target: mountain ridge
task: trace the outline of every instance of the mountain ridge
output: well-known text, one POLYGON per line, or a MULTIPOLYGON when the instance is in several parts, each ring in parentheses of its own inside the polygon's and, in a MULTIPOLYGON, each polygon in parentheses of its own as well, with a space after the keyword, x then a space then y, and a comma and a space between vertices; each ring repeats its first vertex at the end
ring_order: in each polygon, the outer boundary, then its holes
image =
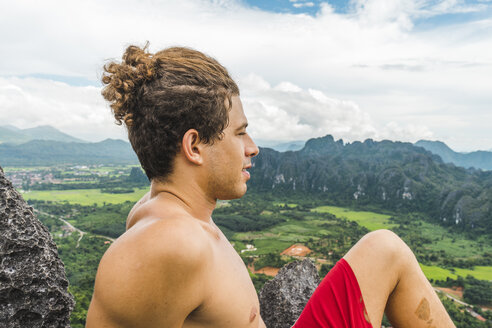
POLYGON ((128 142, 117 139, 106 139, 100 142, 92 143, 64 142, 45 140, 31 140, 25 143, 19 145, 13 144, 0 144, 0 166, 33 166, 48 165, 71 164, 139 164, 138 159, 133 150, 128 142))
POLYGON ((254 158, 249 185, 254 191, 289 195, 299 193, 308 194, 346 206, 356 207, 365 206, 374 206, 392 211, 425 213, 435 222, 467 231, 492 233, 492 172, 467 169, 444 163, 440 157, 423 148, 403 142, 365 140, 344 144, 342 140, 335 141, 332 135, 308 140, 304 148, 298 151, 281 153, 272 149, 262 148, 258 156, 254 158))
POLYGON ((467 153, 456 152, 453 150, 443 142, 439 141, 419 140, 414 145, 424 148, 441 157, 444 162, 449 163, 467 168, 473 168, 485 170, 492 170, 492 151, 475 151, 467 153))
POLYGON ((12 125, 2 125, 0 128, 0 144, 10 143, 11 144, 21 144, 27 142, 31 140, 48 140, 66 142, 76 142, 83 143, 87 142, 87 141, 74 137, 59 130, 49 125, 44 125, 38 126, 31 128, 21 129, 16 127, 12 125))

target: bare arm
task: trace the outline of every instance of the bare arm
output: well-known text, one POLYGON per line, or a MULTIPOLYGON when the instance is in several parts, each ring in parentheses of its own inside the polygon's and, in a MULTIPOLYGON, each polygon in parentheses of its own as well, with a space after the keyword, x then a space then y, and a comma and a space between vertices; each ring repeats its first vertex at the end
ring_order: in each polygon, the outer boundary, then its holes
POLYGON ((101 261, 96 278, 94 294, 87 317, 87 327, 171 327, 181 327, 189 314, 203 303, 205 291, 202 277, 206 274, 207 256, 203 243, 207 240, 200 238, 200 234, 190 240, 190 227, 176 220, 171 223, 158 219, 142 227, 137 227, 117 241, 106 253, 101 261))

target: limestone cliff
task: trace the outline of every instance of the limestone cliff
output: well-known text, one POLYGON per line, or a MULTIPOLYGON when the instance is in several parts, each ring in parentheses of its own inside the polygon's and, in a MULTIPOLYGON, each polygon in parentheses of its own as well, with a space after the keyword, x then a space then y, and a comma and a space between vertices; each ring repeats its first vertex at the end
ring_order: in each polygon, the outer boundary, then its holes
POLYGON ((58 256, 57 249, 48 230, 39 221, 35 216, 32 208, 27 205, 22 197, 5 177, 2 169, 0 167, 0 327, 9 328, 50 327, 69 327, 69 318, 74 305, 73 297, 67 291, 68 283, 62 262, 58 256))

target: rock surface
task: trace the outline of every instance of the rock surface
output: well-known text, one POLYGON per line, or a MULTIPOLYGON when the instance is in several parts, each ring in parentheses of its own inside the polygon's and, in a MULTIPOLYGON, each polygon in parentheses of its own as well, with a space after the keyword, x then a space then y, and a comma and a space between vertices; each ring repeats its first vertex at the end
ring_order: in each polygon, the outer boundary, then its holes
POLYGON ((290 328, 295 322, 301 313, 312 294, 320 282, 318 272, 314 264, 308 259, 291 263, 283 267, 276 276, 275 278, 267 282, 260 291, 260 311, 267 328, 290 328))
POLYGON ((58 256, 57 249, 47 228, 34 216, 33 209, 26 204, 22 197, 5 177, 2 169, 0 167, 0 327, 6 328, 53 327, 70 327, 69 318, 74 305, 73 297, 67 291, 68 283, 62 262, 58 256))

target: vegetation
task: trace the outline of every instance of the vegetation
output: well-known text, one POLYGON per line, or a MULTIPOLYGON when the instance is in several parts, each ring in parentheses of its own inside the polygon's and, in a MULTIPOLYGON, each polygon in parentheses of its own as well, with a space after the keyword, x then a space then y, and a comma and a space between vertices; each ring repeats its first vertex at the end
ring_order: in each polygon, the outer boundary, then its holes
POLYGON ((280 255, 275 253, 267 253, 269 254, 262 255, 255 261, 254 266, 255 270, 259 270, 260 269, 268 266, 271 267, 280 268, 284 266, 284 265, 288 263, 287 261, 282 259, 280 255))
POLYGON ((441 295, 440 297, 443 304, 453 321, 458 328, 488 328, 492 327, 492 311, 487 311, 485 312, 480 309, 476 308, 471 309, 464 306, 456 303, 452 300, 446 297, 441 295), (469 310, 473 310, 488 320, 487 322, 483 322, 478 320, 470 314, 469 310))
POLYGON ((82 230, 96 234, 108 236, 114 238, 118 237, 125 232, 126 226, 126 219, 130 210, 133 207, 134 203, 127 201, 125 203, 119 204, 104 204, 103 206, 93 207, 90 208, 89 212, 86 211, 82 213, 73 215, 68 221, 82 230))
POLYGON ((109 246, 105 239, 90 235, 86 236, 81 240, 78 248, 76 247, 78 236, 77 232, 65 238, 55 238, 59 254, 65 265, 65 269, 70 283, 69 291, 73 294, 76 302, 76 306, 71 317, 71 326, 74 328, 80 328, 85 327, 85 320, 93 291, 95 276, 100 259, 109 246))
POLYGON ((465 278, 459 276, 455 279, 451 279, 447 276, 446 280, 437 280, 433 282, 438 286, 451 287, 459 287, 464 289, 463 297, 466 302, 471 304, 484 305, 492 305, 492 280, 479 280, 470 275, 465 278))
MULTIPOLYGON (((453 227, 444 227, 434 223, 425 213, 415 212, 370 211, 367 207, 358 206, 351 208, 329 205, 334 203, 304 195, 279 195, 252 192, 239 200, 221 202, 212 217, 229 239, 246 264, 250 264, 257 270, 266 266, 280 267, 296 258, 281 253, 294 244, 304 245, 312 251, 308 256, 317 259, 321 277, 367 232, 382 228, 391 229, 400 235, 415 253, 424 272, 431 282, 440 286, 464 286, 464 301, 477 305, 490 304, 490 283, 486 280, 492 280, 492 245, 486 235, 470 237, 467 231, 459 232, 453 227)), ((101 167, 88 169, 91 173, 74 175, 74 168, 58 168, 58 176, 68 179, 95 178, 94 184, 121 180, 120 189, 130 185, 136 191, 126 194, 104 193, 95 188, 76 190, 37 190, 24 193, 30 204, 37 210, 38 216, 50 230, 58 246, 60 256, 65 264, 71 292, 78 303, 72 315, 72 327, 83 327, 93 288, 95 274, 99 260, 110 243, 110 238, 116 238, 124 232, 126 217, 133 205, 148 189, 144 187, 133 187, 149 182, 142 179, 143 173, 131 167, 101 167), (86 233, 81 240, 78 231, 70 232, 61 218, 86 233), (96 171, 113 172, 106 175, 106 180, 97 178, 96 171)), ((446 304, 458 327, 487 327, 454 303, 446 304)), ((250 273, 253 283, 258 292, 270 276, 250 273)), ((46 173, 54 168, 40 168, 46 173)), ((483 312, 486 318, 490 312, 483 312)))
POLYGON ((269 194, 273 198, 308 198, 324 205, 334 205, 369 211, 398 213, 402 214, 419 213, 429 222, 453 229, 454 232, 464 232, 471 239, 484 235, 490 239, 492 235, 491 213, 492 193, 492 171, 484 171, 460 168, 450 164, 444 164, 439 157, 421 148, 408 143, 386 141, 376 142, 369 139, 363 142, 356 142, 344 144, 342 140, 334 141, 333 136, 328 136, 309 140, 301 151, 279 153, 271 149, 263 149, 254 160, 255 164, 251 171, 250 190, 259 193, 269 194))

